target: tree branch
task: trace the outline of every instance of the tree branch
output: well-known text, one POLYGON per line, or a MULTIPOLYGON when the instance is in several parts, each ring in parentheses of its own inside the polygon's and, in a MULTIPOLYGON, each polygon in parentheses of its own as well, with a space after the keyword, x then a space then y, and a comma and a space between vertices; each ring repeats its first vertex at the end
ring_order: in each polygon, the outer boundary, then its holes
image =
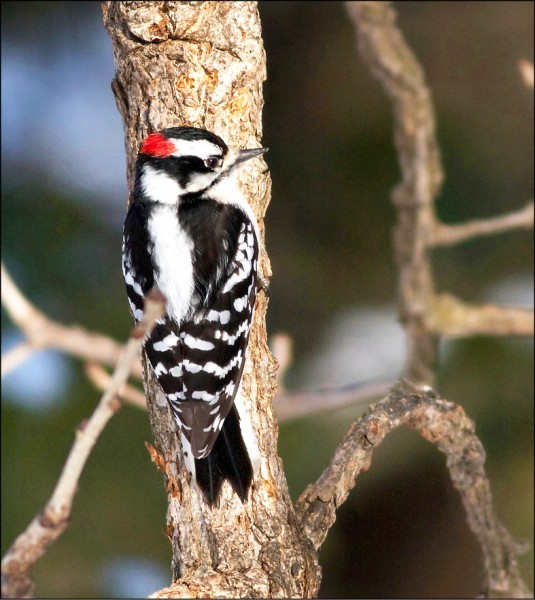
POLYGON ((4 353, 1 358, 1 374, 2 378, 21 364, 31 356, 35 349, 29 342, 22 342, 10 350, 4 353))
MULTIPOLYGON (((89 361, 96 361, 114 367, 118 362, 122 349, 121 345, 105 335, 88 332, 83 328, 75 326, 68 327, 53 321, 27 300, 16 285, 2 263, 1 268, 1 299, 4 306, 13 323, 17 325, 25 335, 29 346, 24 352, 19 350, 17 355, 11 356, 8 365, 2 367, 2 376, 6 375, 9 371, 19 365, 23 358, 28 358, 31 349, 36 350, 47 348, 55 348, 82 359, 89 361)), ((142 374, 140 360, 134 364, 132 371, 135 376, 141 378, 142 374)))
POLYGON ((358 383, 340 387, 335 387, 297 392, 284 392, 275 397, 273 404, 279 422, 315 415, 324 412, 330 412, 353 406, 368 405, 374 399, 385 395, 392 386, 393 381, 379 381, 366 383, 358 383))
POLYGON ((405 370, 407 378, 415 383, 428 384, 433 381, 438 357, 438 337, 426 328, 425 318, 434 289, 432 274, 427 254, 428 242, 432 239, 435 221, 434 202, 443 180, 443 175, 435 129, 435 119, 431 96, 421 67, 396 24, 396 14, 389 2, 362 1, 358 2, 346 2, 346 8, 355 28, 359 52, 364 63, 379 82, 392 103, 395 125, 394 138, 403 179, 393 191, 393 201, 396 207, 398 219, 394 234, 395 255, 399 271, 398 298, 400 318, 408 338, 408 352, 405 370))
MULTIPOLYGON (((104 368, 95 363, 86 363, 85 372, 90 381, 96 386, 96 388, 103 391, 107 389, 111 381, 111 377, 104 368)), ((132 405, 143 410, 147 410, 147 405, 145 395, 143 392, 136 388, 125 384, 120 391, 119 395, 122 401, 132 405)))
POLYGON ((426 317, 426 326, 438 335, 445 337, 464 337, 474 335, 513 336, 529 336, 534 334, 534 313, 532 309, 489 305, 474 305, 463 302, 451 295, 445 293, 434 296, 432 300, 432 309, 426 317))
POLYGON ((401 381, 388 396, 373 406, 351 427, 338 447, 329 466, 315 483, 307 487, 296 503, 296 512, 303 530, 317 549, 321 546, 335 520, 337 510, 347 498, 359 474, 370 467, 373 451, 393 429, 405 424, 419 432, 424 438, 433 443, 444 453, 453 484, 459 492, 467 514, 468 524, 480 543, 485 566, 483 583, 486 597, 529 597, 530 593, 520 576, 516 557, 521 551, 494 514, 489 483, 484 470, 485 453, 482 444, 476 436, 474 424, 466 415, 461 407, 436 396, 432 390, 424 391, 401 381))
POLYGON ((286 334, 275 334, 269 342, 274 356, 278 364, 277 379, 278 394, 274 398, 273 405, 279 422, 304 417, 323 412, 337 410, 350 406, 369 405, 374 398, 378 398, 387 394, 393 383, 392 381, 373 381, 329 388, 305 390, 300 392, 287 392, 284 385, 284 378, 287 370, 291 365, 293 359, 292 354, 292 339, 286 334))
MULTIPOLYGON (((431 95, 426 85, 422 69, 396 24, 396 14, 390 2, 360 1, 345 3, 355 29, 361 58, 379 82, 392 103, 395 120, 395 140, 403 181, 393 190, 393 202, 397 210, 398 220, 394 236, 396 258, 399 269, 398 293, 400 318, 408 339, 409 349, 405 370, 406 377, 415 384, 433 384, 438 358, 438 342, 443 336, 498 335, 533 335, 533 311, 510 307, 470 305, 448 294, 436 295, 429 255, 432 247, 452 245, 482 236, 533 226, 534 208, 533 201, 518 211, 492 218, 455 225, 444 225, 437 219, 434 203, 442 182, 443 176, 435 130, 435 118, 431 95)), ((521 61, 519 66, 526 85, 530 86, 534 67, 527 61, 521 61)))
POLYGON ((504 232, 520 228, 529 229, 534 227, 534 204, 531 200, 526 206, 514 212, 491 218, 471 221, 463 224, 453 225, 447 225, 437 222, 435 226, 433 238, 431 244, 435 246, 449 246, 464 242, 475 238, 504 232))
POLYGON ((22 534, 18 536, 2 560, 1 570, 2 576, 2 597, 33 597, 33 583, 30 576, 30 570, 47 549, 65 530, 67 526, 81 473, 100 434, 109 420, 120 407, 117 395, 128 377, 133 364, 138 357, 144 338, 152 329, 156 321, 163 313, 165 301, 160 293, 153 293, 146 300, 144 318, 133 330, 129 340, 123 348, 116 368, 108 387, 92 415, 88 420, 81 423, 76 432, 76 438, 54 491, 42 512, 37 515, 22 534))

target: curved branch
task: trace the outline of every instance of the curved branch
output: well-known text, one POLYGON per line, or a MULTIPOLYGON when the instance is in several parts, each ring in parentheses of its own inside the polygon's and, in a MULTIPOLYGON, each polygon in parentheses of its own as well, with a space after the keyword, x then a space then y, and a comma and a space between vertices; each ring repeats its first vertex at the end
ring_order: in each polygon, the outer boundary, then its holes
POLYGON ((438 397, 431 390, 423 391, 401 381, 384 400, 369 408, 365 415, 353 424, 337 449, 331 463, 315 484, 308 486, 297 501, 296 511, 303 531, 317 549, 321 546, 336 517, 336 511, 348 497, 358 475, 369 468, 373 451, 394 428, 405 424, 418 431, 424 438, 433 443, 446 455, 447 464, 453 484, 460 494, 466 511, 468 524, 480 543, 484 559, 484 586, 487 596, 527 597, 530 593, 520 576, 516 558, 520 550, 494 514, 489 483, 484 470, 485 453, 482 444, 476 436, 474 424, 461 407, 438 397))
POLYGON ((44 509, 33 520, 25 531, 18 536, 2 560, 1 568, 2 578, 2 597, 33 597, 33 583, 30 577, 30 570, 47 549, 65 530, 67 526, 81 473, 97 440, 107 423, 120 406, 117 396, 128 377, 133 364, 138 357, 145 336, 149 333, 164 309, 164 299, 160 293, 155 293, 146 299, 144 318, 133 330, 129 340, 124 347, 109 386, 92 415, 88 420, 81 423, 76 432, 76 438, 55 489, 44 509))

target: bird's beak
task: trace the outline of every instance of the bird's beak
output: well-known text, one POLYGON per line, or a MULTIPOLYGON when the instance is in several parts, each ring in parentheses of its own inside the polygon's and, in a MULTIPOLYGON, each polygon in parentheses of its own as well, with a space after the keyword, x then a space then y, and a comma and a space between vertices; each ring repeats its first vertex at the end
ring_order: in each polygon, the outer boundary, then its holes
POLYGON ((242 163, 262 154, 268 151, 268 148, 258 148, 254 149, 250 149, 240 150, 239 149, 237 157, 234 163, 236 165, 242 163))

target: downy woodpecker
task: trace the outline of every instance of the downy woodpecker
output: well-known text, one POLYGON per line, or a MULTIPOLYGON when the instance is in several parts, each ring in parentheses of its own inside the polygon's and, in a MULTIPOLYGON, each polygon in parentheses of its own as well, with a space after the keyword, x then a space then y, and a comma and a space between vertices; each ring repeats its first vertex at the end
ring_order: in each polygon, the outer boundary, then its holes
POLYGON ((244 502, 259 463, 257 440, 240 395, 240 386, 259 279, 258 275, 259 235, 255 216, 237 186, 236 171, 239 164, 267 152, 266 148, 239 150, 229 148, 221 138, 206 130, 190 127, 172 127, 150 135, 141 144, 137 159, 132 201, 123 227, 122 266, 131 311, 136 322, 143 317, 144 297, 154 286, 166 297, 166 311, 144 343, 147 358, 168 402, 180 434, 186 467, 211 507, 216 501, 225 479, 244 502))

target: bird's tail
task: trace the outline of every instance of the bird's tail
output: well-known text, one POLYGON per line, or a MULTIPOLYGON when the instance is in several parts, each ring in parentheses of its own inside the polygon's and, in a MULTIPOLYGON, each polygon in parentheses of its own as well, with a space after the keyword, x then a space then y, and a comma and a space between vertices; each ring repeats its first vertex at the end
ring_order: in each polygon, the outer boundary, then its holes
POLYGON ((243 437, 240 419, 236 406, 233 405, 224 422, 221 430, 209 455, 201 459, 195 459, 195 474, 197 484, 209 505, 213 507, 218 497, 224 480, 228 480, 230 484, 243 503, 253 482, 253 467, 250 456, 243 437))

